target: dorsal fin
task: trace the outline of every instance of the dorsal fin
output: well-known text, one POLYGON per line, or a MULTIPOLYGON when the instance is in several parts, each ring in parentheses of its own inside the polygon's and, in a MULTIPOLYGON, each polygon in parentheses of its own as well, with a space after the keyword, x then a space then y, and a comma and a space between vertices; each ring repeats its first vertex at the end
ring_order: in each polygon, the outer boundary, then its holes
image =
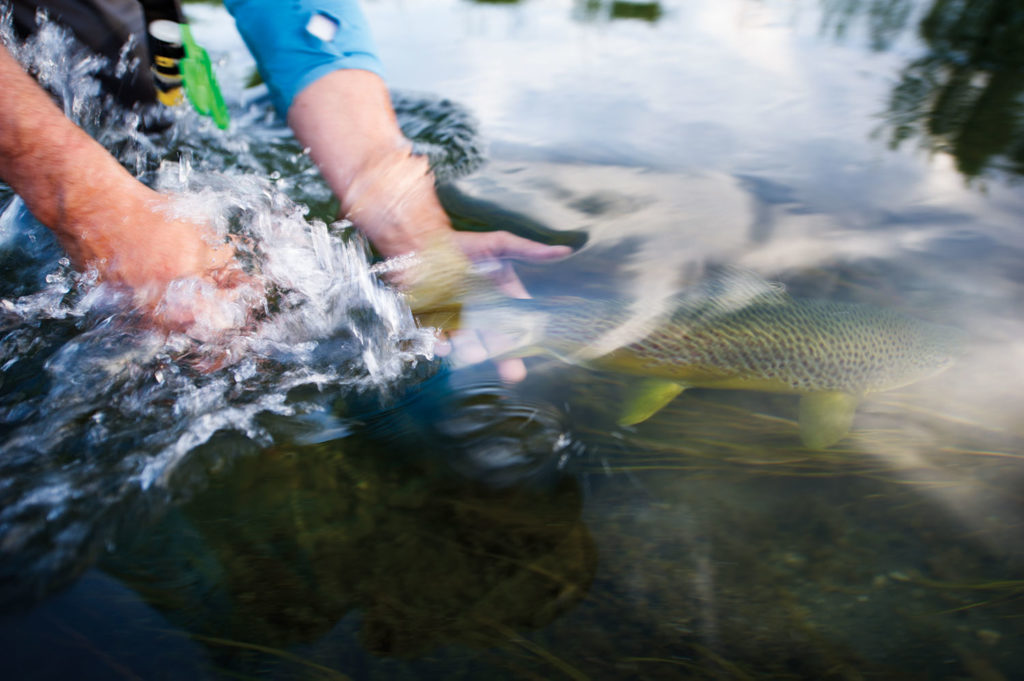
POLYGON ((753 303, 764 304, 786 304, 792 301, 782 283, 768 281, 753 271, 735 266, 726 266, 708 278, 705 285, 709 292, 710 297, 726 307, 753 303))
POLYGON ((682 292, 676 296, 676 305, 673 319, 673 323, 692 322, 705 322, 727 314, 733 313, 753 305, 762 306, 791 304, 792 300, 781 283, 769 282, 754 272, 734 266, 726 266, 717 269, 695 286, 682 292))

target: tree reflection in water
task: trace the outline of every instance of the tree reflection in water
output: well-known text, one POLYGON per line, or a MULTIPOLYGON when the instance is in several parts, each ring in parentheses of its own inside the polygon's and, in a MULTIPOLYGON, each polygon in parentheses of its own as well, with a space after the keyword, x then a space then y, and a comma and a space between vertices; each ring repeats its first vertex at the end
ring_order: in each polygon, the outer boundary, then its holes
POLYGON ((846 37, 853 23, 862 16, 866 18, 871 49, 878 51, 887 50, 906 28, 912 9, 912 2, 905 0, 871 0, 867 2, 863 0, 822 0, 823 10, 822 28, 825 33, 830 33, 841 39, 846 37))
POLYGON ((574 4, 573 15, 576 19, 586 22, 602 20, 632 19, 655 23, 663 16, 663 10, 661 4, 658 0, 576 0, 574 4))
POLYGON ((968 177, 975 177, 991 167, 1018 173, 1024 172, 1024 128, 1019 114, 1024 86, 1024 3, 1014 0, 938 0, 921 23, 921 34, 933 51, 906 67, 890 101, 891 143, 894 148, 911 137, 922 137, 933 150, 948 152, 955 157, 958 169, 968 177))

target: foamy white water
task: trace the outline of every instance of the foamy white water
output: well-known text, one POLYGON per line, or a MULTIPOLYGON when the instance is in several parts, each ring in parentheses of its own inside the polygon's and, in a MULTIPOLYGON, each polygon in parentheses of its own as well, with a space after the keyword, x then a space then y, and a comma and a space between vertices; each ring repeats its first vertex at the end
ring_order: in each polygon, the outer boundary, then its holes
MULTIPOLYGON (((96 58, 85 59, 61 29, 47 24, 23 46, 12 38, 8 17, 2 17, 0 35, 16 57, 62 100, 65 113, 117 155, 120 161, 148 184, 176 196, 179 215, 211 223, 221 238, 233 237, 253 285, 236 301, 218 301, 184 333, 162 334, 142 327, 124 295, 96 281, 95 273, 74 272, 47 231, 9 193, 0 217, 0 250, 19 263, 19 273, 0 290, 0 360, 7 382, 0 404, 0 546, 6 590, 24 590, 19 575, 32 575, 38 588, 69 577, 110 534, 114 518, 138 506, 154 507, 185 492, 175 476, 197 450, 217 434, 260 447, 274 443, 274 434, 262 422, 268 414, 292 416, 323 411, 339 394, 373 392, 384 398, 415 364, 432 361, 433 336, 417 328, 403 299, 372 272, 365 244, 346 222, 326 224, 288 194, 322 202, 329 194, 310 161, 286 131, 268 126, 270 104, 260 99, 243 110, 233 101, 234 124, 224 132, 186 107, 173 111, 171 128, 152 139, 137 131, 141 112, 119 111, 101 96, 92 75, 101 64, 96 58)), ((410 125, 431 136, 424 151, 439 151, 444 140, 471 139, 472 123, 447 103, 407 101, 408 110, 439 110, 456 122, 448 133, 413 116, 410 125)), ((213 295, 207 284, 185 280, 170 286, 166 302, 213 295)), ((436 161, 466 167, 480 159, 470 144, 467 151, 436 161)))

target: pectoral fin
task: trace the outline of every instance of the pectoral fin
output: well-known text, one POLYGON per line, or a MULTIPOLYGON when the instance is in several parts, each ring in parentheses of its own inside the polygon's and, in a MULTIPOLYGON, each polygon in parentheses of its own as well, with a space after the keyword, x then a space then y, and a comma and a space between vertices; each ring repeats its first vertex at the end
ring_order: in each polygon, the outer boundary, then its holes
POLYGON ((658 379, 645 379, 630 388, 624 401, 623 410, 618 421, 619 425, 632 425, 646 420, 669 403, 687 387, 677 382, 658 379))
POLYGON ((851 394, 840 392, 820 392, 805 395, 800 399, 799 414, 799 422, 802 441, 807 447, 815 449, 827 448, 845 436, 850 429, 859 398, 851 394))

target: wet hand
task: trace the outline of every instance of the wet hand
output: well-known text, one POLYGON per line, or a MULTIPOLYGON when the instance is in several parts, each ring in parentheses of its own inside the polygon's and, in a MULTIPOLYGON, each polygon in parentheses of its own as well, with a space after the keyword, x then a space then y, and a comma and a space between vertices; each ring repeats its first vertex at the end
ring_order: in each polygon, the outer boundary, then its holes
MULTIPOLYGON (((573 250, 567 246, 552 246, 533 241, 503 231, 493 232, 454 232, 454 242, 469 259, 475 263, 478 269, 492 279, 502 292, 513 298, 530 298, 529 294, 508 259, 537 262, 548 262, 561 259, 571 254, 573 250)), ((463 329, 450 334, 438 344, 437 351, 440 356, 452 356, 456 363, 464 365, 475 364, 500 355, 513 348, 512 340, 500 333, 479 329, 463 329)), ((522 358, 500 360, 496 362, 497 372, 503 381, 513 383, 522 381, 528 375, 522 358)))
POLYGON ((100 199, 76 217, 75 229, 63 232, 61 241, 77 269, 94 268, 103 282, 129 291, 134 305, 157 327, 165 330, 185 332, 201 340, 245 325, 252 307, 261 296, 260 288, 242 270, 236 259, 234 246, 207 224, 177 216, 173 198, 138 184, 117 200, 100 199))
MULTIPOLYGON (((565 257, 572 251, 568 246, 547 246, 506 232, 456 233, 438 198, 427 158, 416 155, 399 128, 386 85, 380 77, 365 70, 338 70, 319 78, 299 92, 288 111, 288 121, 300 142, 307 148, 327 182, 341 202, 341 217, 349 219, 386 259, 421 253, 440 244, 452 244, 474 262, 495 262, 494 279, 505 293, 516 297, 529 297, 517 276, 504 260, 513 259, 544 262, 565 257)), ((501 340, 460 331, 453 339, 462 356, 493 355, 501 340)), ((396 287, 408 289, 431 278, 428 270, 421 279, 416 273, 393 272, 387 277, 396 287)), ((526 369, 519 359, 499 363, 499 372, 508 380, 522 379, 526 369)), ((442 289, 438 299, 449 300, 442 289)))
POLYGON ((171 199, 150 189, 133 177, 97 142, 70 121, 4 48, 0 45, 0 89, 6 97, 0 111, 0 173, 40 222, 52 230, 78 270, 94 269, 105 283, 128 290, 136 306, 156 325, 169 329, 222 329, 239 324, 244 278, 234 258, 234 249, 210 227, 175 215, 171 199))

